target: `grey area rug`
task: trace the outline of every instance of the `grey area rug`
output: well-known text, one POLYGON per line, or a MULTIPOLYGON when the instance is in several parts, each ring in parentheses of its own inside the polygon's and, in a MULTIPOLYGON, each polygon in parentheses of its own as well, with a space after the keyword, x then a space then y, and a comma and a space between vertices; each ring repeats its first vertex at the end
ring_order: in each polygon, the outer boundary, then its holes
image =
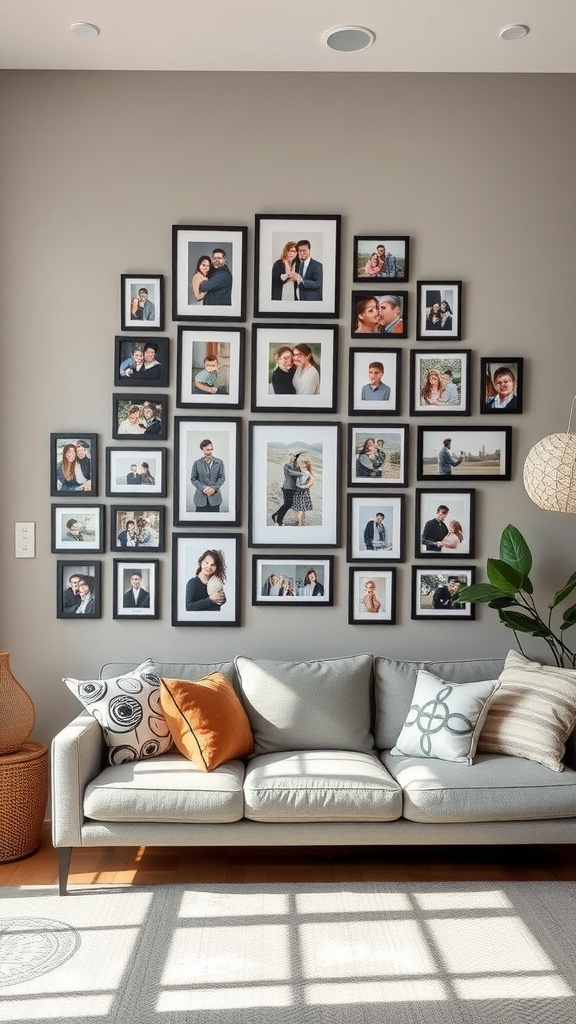
POLYGON ((72 886, 68 897, 59 898, 54 887, 0 888, 0 1021, 67 1022, 135 1024, 389 1024, 469 1024, 484 1020, 494 1024, 573 1024, 576 1019, 576 883, 569 882, 451 883, 362 883, 260 885, 72 886))

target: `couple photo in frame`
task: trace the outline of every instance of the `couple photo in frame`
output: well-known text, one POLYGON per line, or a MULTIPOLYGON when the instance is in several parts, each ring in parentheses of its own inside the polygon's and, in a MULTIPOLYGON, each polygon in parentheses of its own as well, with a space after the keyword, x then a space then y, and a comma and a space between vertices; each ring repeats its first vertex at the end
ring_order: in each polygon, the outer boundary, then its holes
POLYGON ((172 229, 172 255, 173 319, 177 321, 244 321, 245 314, 247 228, 192 225, 174 225, 172 229))
POLYGON ((336 407, 336 370, 338 363, 338 326, 254 324, 252 338, 252 411, 267 411, 286 412, 300 410, 334 412, 336 407))
POLYGON ((164 275, 155 275, 149 274, 137 275, 121 274, 121 330, 128 331, 160 331, 164 329, 164 275))
POLYGON ((255 216, 255 274, 254 317, 275 316, 285 318, 339 317, 339 284, 341 215, 326 216, 261 214, 255 216))
POLYGON ((329 555, 307 559, 305 555, 299 554, 288 557, 252 555, 252 605, 300 605, 313 606, 322 605, 333 606, 333 581, 334 555, 329 555))

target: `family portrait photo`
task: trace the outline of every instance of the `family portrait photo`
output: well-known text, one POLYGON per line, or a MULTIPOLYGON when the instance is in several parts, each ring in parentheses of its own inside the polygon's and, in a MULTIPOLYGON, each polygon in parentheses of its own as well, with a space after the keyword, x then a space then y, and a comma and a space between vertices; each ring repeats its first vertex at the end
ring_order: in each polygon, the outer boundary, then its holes
POLYGON ((139 387, 153 386, 167 387, 169 383, 169 370, 168 366, 169 352, 168 338, 159 338, 149 339, 141 337, 131 338, 115 336, 114 386, 139 387))
POLYGON ((473 558, 475 551, 475 490, 440 491, 429 489, 416 489, 415 534, 415 556, 437 557, 444 558, 465 555, 473 558))
POLYGON ((172 257, 173 319, 182 321, 217 320, 240 321, 245 319, 245 303, 247 228, 192 226, 174 225, 172 229, 172 257))
POLYGON ((407 486, 408 468, 408 426, 403 424, 392 428, 364 424, 357 426, 348 425, 348 485, 378 486, 407 486))
POLYGON ((159 615, 158 599, 159 589, 158 575, 159 571, 159 560, 135 561, 124 561, 120 559, 113 559, 113 568, 114 592, 113 599, 113 618, 138 618, 157 619, 159 615))
POLYGON ((438 413, 442 415, 469 415, 470 368, 471 356, 470 350, 459 350, 455 352, 450 350, 430 352, 426 351, 411 350, 411 398, 410 415, 428 415, 438 413))
POLYGON ((423 480, 433 478, 459 480, 509 480, 511 475, 511 426, 506 426, 496 429, 475 426, 453 429, 448 426, 439 430, 426 427, 418 427, 417 444, 417 480, 423 480))
POLYGON ((193 535, 175 534, 173 538, 172 581, 172 625, 240 626, 240 534, 201 534, 193 535))
POLYGON ((128 331, 158 331, 164 329, 164 275, 135 275, 121 274, 121 330, 128 331))
POLYGON ((230 408, 241 408, 243 404, 244 351, 245 347, 245 328, 221 327, 214 329, 199 327, 179 327, 177 342, 177 394, 176 403, 179 407, 230 408))
POLYGON ((523 367, 524 359, 520 357, 481 357, 481 365, 480 412, 486 414, 517 414, 522 412, 523 398, 523 367))
POLYGON ((106 496, 136 496, 138 500, 150 495, 165 497, 167 485, 166 470, 167 448, 151 448, 138 450, 110 447, 106 447, 106 496))
POLYGON ((112 436, 118 440, 128 436, 132 440, 138 439, 149 444, 152 437, 154 441, 167 439, 167 411, 168 395, 160 396, 132 395, 128 398, 123 395, 114 394, 112 398, 113 402, 113 413, 112 436))
POLYGON ((165 512, 164 506, 150 506, 146 505, 138 507, 122 505, 123 506, 112 506, 110 510, 111 518, 111 551, 139 550, 164 552, 165 512))
POLYGON ((348 624, 372 624, 376 625, 395 624, 396 620, 396 572, 394 568, 384 570, 380 569, 366 568, 359 569, 349 568, 349 585, 348 624))
POLYGON ((381 499, 377 495, 355 496, 349 494, 347 500, 347 558, 348 562, 371 561, 383 561, 400 562, 404 560, 405 495, 385 494, 381 499))
POLYGON ((462 281, 417 281, 417 340, 428 340, 437 338, 445 340, 461 340, 461 303, 462 281))
POLYGON ((104 552, 104 521, 105 505, 77 506, 52 504, 51 533, 51 553, 60 552, 85 551, 104 552))
POLYGON ((408 338, 408 292, 387 289, 380 283, 377 290, 365 291, 353 291, 351 305, 352 314, 351 333, 353 338, 361 338, 367 335, 374 335, 388 338, 392 342, 396 339, 408 338))
POLYGON ((394 415, 400 413, 400 385, 401 349, 357 348, 351 348, 349 352, 349 415, 373 415, 379 413, 394 415))
POLYGON ((255 217, 255 281, 254 316, 259 317, 269 315, 285 317, 337 317, 339 310, 340 215, 321 218, 303 215, 270 215, 262 214, 255 217))
POLYGON ((460 599, 459 592, 475 582, 475 567, 455 567, 449 571, 437 572, 435 568, 412 566, 412 619, 455 619, 475 620, 475 606, 460 599))
POLYGON ((338 330, 337 326, 301 325, 254 325, 252 337, 252 411, 272 410, 283 411, 302 409, 308 410, 334 411, 336 406, 336 371, 338 356, 337 346, 338 330))
POLYGON ((214 521, 221 524, 238 525, 240 520, 241 420, 236 418, 211 419, 207 420, 175 417, 174 525, 200 524, 214 521))
POLYGON ((249 542, 252 546, 337 546, 339 533, 339 510, 340 500, 339 475, 340 425, 336 423, 300 422, 293 425, 282 425, 275 422, 251 422, 250 427, 249 542))
POLYGON ((382 236, 376 237, 354 236, 353 281, 358 282, 385 280, 399 282, 405 282, 409 280, 409 236, 382 236))
POLYGON ((333 570, 334 556, 329 555, 324 557, 307 560, 304 555, 295 555, 289 558, 253 555, 252 564, 252 605, 286 604, 291 605, 324 605, 331 606, 333 602, 333 570))
POLYGON ((97 435, 92 433, 81 433, 73 435, 50 433, 51 496, 73 495, 77 498, 95 497, 98 493, 98 484, 97 435))
POLYGON ((57 618, 62 618, 78 621, 84 618, 101 618, 101 561, 91 562, 57 561, 57 618))

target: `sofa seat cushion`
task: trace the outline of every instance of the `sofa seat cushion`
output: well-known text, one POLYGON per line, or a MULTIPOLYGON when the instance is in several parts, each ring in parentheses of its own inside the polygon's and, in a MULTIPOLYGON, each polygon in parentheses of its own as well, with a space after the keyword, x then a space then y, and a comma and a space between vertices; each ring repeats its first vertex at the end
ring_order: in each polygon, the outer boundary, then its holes
POLYGON ((504 755, 476 755, 473 765, 416 757, 396 757, 386 751, 381 754, 382 763, 403 789, 403 816, 408 820, 425 823, 550 819, 576 816, 576 772, 568 768, 561 774, 552 773, 543 765, 521 758, 504 755))
POLYGON ((105 768, 86 788, 84 799, 84 815, 98 821, 153 822, 228 823, 242 819, 244 810, 243 795, 244 763, 239 760, 229 761, 208 774, 178 753, 163 755, 151 761, 138 761, 105 768))
POLYGON ((392 779, 375 754, 344 750, 300 750, 259 755, 250 761, 246 770, 245 790, 245 817, 260 822, 384 821, 398 819, 402 813, 402 797, 399 785, 392 779))

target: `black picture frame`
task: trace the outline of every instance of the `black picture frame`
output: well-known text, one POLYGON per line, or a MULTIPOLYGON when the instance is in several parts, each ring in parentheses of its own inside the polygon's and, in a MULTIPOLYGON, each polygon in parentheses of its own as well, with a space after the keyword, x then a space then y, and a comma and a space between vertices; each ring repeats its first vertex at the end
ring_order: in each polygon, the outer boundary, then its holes
POLYGON ((51 483, 50 494, 59 498, 71 497, 77 500, 91 500, 98 495, 98 434, 81 431, 76 432, 66 431, 54 432, 50 434, 50 475, 51 483), (72 448, 76 449, 74 459, 67 457, 72 455, 72 448))
POLYGON ((160 563, 158 559, 115 559, 113 561, 113 618, 122 620, 159 619, 160 579, 159 581, 160 563))
POLYGON ((162 331, 164 327, 164 277, 160 274, 121 274, 121 331, 162 331))
POLYGON ((160 440, 166 440, 168 428, 168 394, 128 394, 124 393, 112 395, 112 438, 137 444, 153 444, 160 440))
POLYGON ((304 554, 292 554, 290 556, 253 554, 252 559, 252 605, 292 607, 299 606, 319 607, 333 605, 334 583, 334 555, 325 555, 308 557, 304 554))
POLYGON ((234 417, 207 418, 185 417, 175 417, 174 508, 174 526, 211 525, 222 527, 240 525, 241 516, 242 419, 234 417), (212 444, 211 465, 206 464, 205 455, 209 450, 201 444, 206 441, 212 444), (204 497, 204 487, 208 487, 216 493, 204 497))
POLYGON ((106 496, 111 497, 129 497, 138 501, 151 497, 167 497, 167 457, 168 451, 167 447, 134 449, 109 446, 106 450, 106 496), (140 477, 141 479, 131 479, 131 477, 140 477))
POLYGON ((186 322, 201 321, 230 321, 239 322, 245 320, 246 286, 247 227, 208 225, 172 225, 172 287, 173 293, 172 312, 173 320, 186 322), (201 260, 210 262, 206 277, 201 272, 201 260), (205 293, 209 300, 199 298, 206 281, 212 283, 205 293))
POLYGON ((176 405, 181 408, 214 409, 241 409, 244 404, 245 327, 215 327, 179 326, 177 338, 177 376, 176 405), (205 379, 199 379, 201 374, 205 379))
POLYGON ((516 356, 508 357, 489 356, 480 358, 480 386, 479 409, 481 414, 494 415, 513 415, 523 413, 523 380, 524 358, 516 356), (493 404, 499 388, 505 400, 509 393, 505 382, 509 382, 513 387, 512 395, 508 403, 500 407, 493 404))
POLYGON ((121 505, 114 505, 110 507, 110 551, 137 555, 141 552, 148 553, 165 552, 165 530, 166 510, 165 506, 151 503, 140 506, 125 503, 121 505), (129 525, 133 521, 134 529, 129 525))
POLYGON ((467 349, 437 350, 418 350, 412 349, 410 353, 410 416, 470 416, 470 397, 471 351, 467 349))
POLYGON ((347 495, 347 561, 352 563, 361 562, 381 562, 399 563, 404 561, 405 539, 405 495, 385 493, 376 494, 347 495))
POLYGON ((296 412, 300 411, 313 412, 334 412, 336 408, 336 370, 338 363, 338 325, 299 324, 254 324, 252 330, 252 370, 251 411, 296 412), (288 349, 298 352, 285 372, 281 363, 289 354, 288 349))
MULTIPOLYGON (((241 536, 237 534, 221 534, 213 532, 198 534, 173 534, 172 580, 172 626, 241 626, 241 536), (222 583, 226 599, 224 603, 211 602, 215 607, 187 607, 198 602, 204 603, 210 599, 207 583, 206 594, 195 595, 189 586, 198 573, 200 557, 209 552, 220 553, 221 559, 216 560, 216 566, 222 559, 226 577, 222 583)), ((219 583, 215 582, 216 590, 219 583)))
POLYGON ((450 341, 459 341, 462 337, 462 280, 418 280, 417 285, 417 326, 416 337, 418 341, 439 340, 443 342, 450 341), (448 311, 440 308, 444 302, 449 308, 449 314, 445 319, 445 315, 448 311), (439 318, 436 325, 434 321, 436 304, 437 305, 439 318))
POLYGON ((363 235, 355 235, 353 243, 353 282, 358 283, 367 283, 387 281, 392 282, 407 282, 409 278, 409 260, 410 236, 384 234, 376 236, 371 233, 363 235))
POLYGON ((457 602, 451 594, 442 593, 437 596, 438 607, 434 607, 434 595, 442 588, 446 592, 451 576, 459 580, 458 590, 475 583, 476 567, 469 565, 454 565, 441 570, 435 566, 412 566, 411 619, 435 621, 439 619, 454 619, 471 621, 475 620, 476 604, 457 602))
POLYGON ((406 487, 408 482, 408 454, 409 424, 390 424, 386 422, 375 423, 348 424, 348 445, 347 478, 348 486, 369 487, 406 487))
POLYGON ((56 567, 57 580, 56 591, 56 617, 72 621, 79 621, 101 618, 102 612, 101 589, 101 561, 88 559, 79 557, 75 560, 57 560, 56 567), (81 594, 73 585, 74 576, 87 581, 88 587, 86 593, 87 603, 85 612, 79 614, 77 610, 81 603, 81 594))
POLYGON ((475 554, 475 535, 476 489, 451 489, 416 488, 415 497, 415 540, 414 553, 416 558, 438 558, 447 561, 457 558, 473 558, 475 554), (442 506, 449 510, 444 515, 439 511, 442 506))
POLYGON ((512 460, 512 427, 508 425, 493 427, 454 424, 440 427, 419 426, 417 437, 417 481, 441 480, 446 484, 462 481, 510 480, 512 460), (448 447, 450 459, 443 454, 448 447))
POLYGON ((362 291, 354 290, 351 294, 351 334, 352 338, 365 340, 369 338, 379 339, 381 344, 386 340, 392 344, 401 339, 406 339, 408 335, 409 311, 409 291, 386 287, 384 282, 379 281, 377 287, 362 291))
POLYGON ((100 553, 104 552, 105 508, 103 504, 73 506, 67 504, 61 505, 54 503, 51 507, 51 553, 73 553, 87 552, 100 553))
POLYGON ((388 416, 400 414, 401 393, 401 372, 402 350, 397 348, 382 348, 353 347, 349 349, 348 398, 348 415, 356 416, 384 415, 388 416))
POLYGON ((169 387, 169 339, 165 337, 148 338, 143 336, 133 337, 116 336, 114 340, 114 386, 131 388, 150 387, 169 387))
POLYGON ((254 317, 305 318, 337 318, 339 313, 340 247, 341 215, 256 214, 255 221, 254 317), (283 283, 281 275, 288 272, 294 273, 294 296, 286 294, 291 287, 290 279, 283 283), (282 255, 291 242, 293 258, 283 262, 282 255), (300 262, 304 257, 307 263, 302 284, 299 272, 300 262), (309 242, 310 246, 297 247, 298 242, 309 242))
POLYGON ((348 602, 348 625, 394 625, 396 621, 396 599, 397 577, 396 569, 371 565, 363 568, 349 567, 348 602))

